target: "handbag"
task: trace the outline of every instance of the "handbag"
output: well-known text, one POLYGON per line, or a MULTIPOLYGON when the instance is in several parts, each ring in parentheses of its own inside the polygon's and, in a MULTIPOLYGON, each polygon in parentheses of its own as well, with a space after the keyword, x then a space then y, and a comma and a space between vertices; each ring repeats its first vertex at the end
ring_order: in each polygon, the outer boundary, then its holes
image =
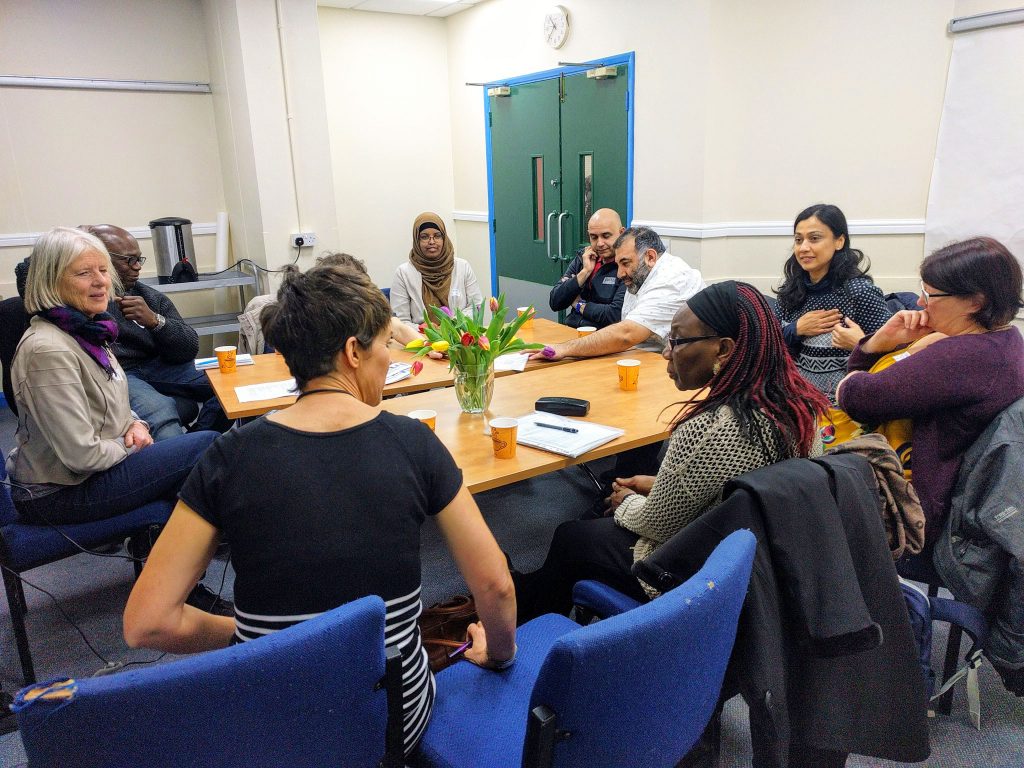
POLYGON ((435 604, 424 610, 420 616, 419 623, 422 645, 426 650, 431 671, 436 673, 449 666, 458 659, 450 659, 448 654, 466 642, 468 625, 478 620, 473 598, 465 595, 458 595, 447 601, 435 604))

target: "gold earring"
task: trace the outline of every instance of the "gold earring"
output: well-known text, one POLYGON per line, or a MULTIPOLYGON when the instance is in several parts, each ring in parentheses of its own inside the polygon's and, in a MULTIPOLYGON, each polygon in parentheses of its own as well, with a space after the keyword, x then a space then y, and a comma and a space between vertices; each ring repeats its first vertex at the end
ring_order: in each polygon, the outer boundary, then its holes
POLYGON ((713 375, 717 376, 720 372, 721 368, 721 363, 717 361, 713 364, 713 375))

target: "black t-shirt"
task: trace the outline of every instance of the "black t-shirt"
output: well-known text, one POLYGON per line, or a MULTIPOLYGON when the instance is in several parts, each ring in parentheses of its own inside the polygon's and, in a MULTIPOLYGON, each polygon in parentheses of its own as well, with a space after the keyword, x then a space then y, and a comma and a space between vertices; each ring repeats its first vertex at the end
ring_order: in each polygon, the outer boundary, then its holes
POLYGON ((420 526, 427 516, 437 514, 452 501, 462 486, 462 472, 429 427, 415 420, 383 412, 369 422, 332 434, 303 432, 262 419, 222 435, 204 454, 184 484, 179 497, 230 540, 235 571, 236 640, 249 640, 282 629, 370 593, 381 596, 386 603, 385 644, 398 647, 403 656, 404 739, 407 752, 415 746, 427 724, 435 692, 416 622, 420 612, 420 526))
POLYGON ((221 436, 205 453, 182 487, 180 498, 231 541, 236 605, 247 613, 282 616, 320 612, 372 593, 388 599, 410 593, 420 583, 419 528, 426 516, 436 514, 452 501, 462 484, 462 472, 433 432, 416 420, 383 412, 371 421, 340 432, 313 433, 294 430, 263 418, 221 436))

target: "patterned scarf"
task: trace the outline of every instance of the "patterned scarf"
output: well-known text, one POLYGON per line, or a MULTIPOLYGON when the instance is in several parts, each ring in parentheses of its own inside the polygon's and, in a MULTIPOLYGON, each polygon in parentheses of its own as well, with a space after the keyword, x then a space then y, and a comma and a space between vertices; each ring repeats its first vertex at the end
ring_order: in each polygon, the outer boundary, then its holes
POLYGON ((422 278, 422 295, 424 306, 449 306, 449 294, 454 264, 454 249, 448 237, 444 223, 440 216, 427 212, 417 217, 413 226, 413 245, 408 259, 420 273, 422 278), (419 238, 420 229, 425 225, 438 229, 444 236, 443 249, 437 257, 429 258, 421 248, 419 238))
POLYGON ((113 377, 114 372, 110 355, 104 345, 116 340, 118 332, 116 321, 107 312, 101 312, 90 318, 77 309, 65 306, 58 306, 40 311, 38 315, 69 334, 77 341, 84 351, 102 367, 109 377, 113 377))

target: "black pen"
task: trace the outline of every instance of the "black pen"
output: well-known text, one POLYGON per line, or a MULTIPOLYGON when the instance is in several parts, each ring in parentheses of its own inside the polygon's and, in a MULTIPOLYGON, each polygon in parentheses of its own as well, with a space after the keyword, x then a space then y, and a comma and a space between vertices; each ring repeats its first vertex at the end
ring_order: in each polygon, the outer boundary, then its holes
POLYGON ((535 422, 535 425, 539 427, 547 428, 575 434, 579 432, 578 428, 567 427, 539 422, 535 422))

